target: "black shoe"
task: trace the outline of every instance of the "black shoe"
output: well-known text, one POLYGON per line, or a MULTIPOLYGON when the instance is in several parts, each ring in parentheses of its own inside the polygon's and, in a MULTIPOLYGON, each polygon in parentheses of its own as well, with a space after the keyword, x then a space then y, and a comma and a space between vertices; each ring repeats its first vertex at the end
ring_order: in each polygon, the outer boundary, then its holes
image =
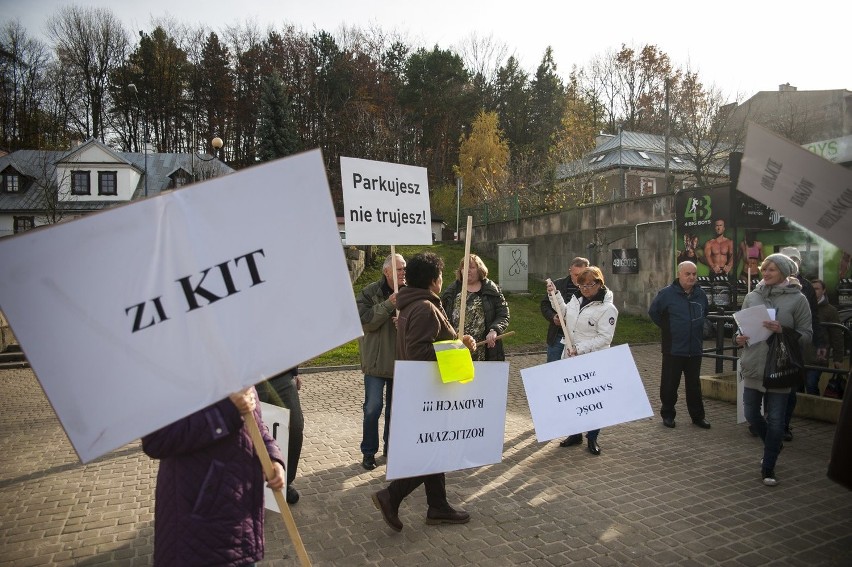
POLYGON ((675 428, 676 424, 674 418, 667 417, 663 417, 663 425, 666 427, 671 428, 675 428))
POLYGON ((374 455, 364 455, 361 465, 365 470, 371 470, 375 469, 377 465, 375 459, 374 455))
POLYGON ((793 441, 793 434, 791 428, 787 427, 785 431, 784 436, 784 441, 789 442, 793 441))
POLYGON ((751 425, 749 425, 748 428, 749 433, 754 437, 757 437, 759 434, 758 429, 751 425))
POLYGON ((470 519, 470 515, 466 511, 460 510, 456 510, 448 505, 445 509, 429 507, 427 514, 426 523, 432 525, 444 523, 457 524, 462 524, 467 523, 470 519))
POLYGON ((588 440, 588 451, 593 455, 600 455, 601 451, 600 447, 597 443, 596 440, 588 440))
POLYGON ((711 424, 705 419, 703 418, 699 420, 693 420, 693 424, 703 429, 711 429, 711 424))
POLYGON ((576 445, 582 444, 582 434, 576 434, 568 437, 559 443, 559 447, 568 447, 576 445))
POLYGON ((286 502, 289 504, 294 504, 298 502, 300 498, 300 495, 298 491, 289 484, 286 489, 286 502))
POLYGON ((390 494, 386 488, 373 494, 372 499, 374 505, 381 513, 386 524, 392 529, 397 532, 401 532, 404 527, 398 516, 398 511, 394 509, 391 503, 390 494))

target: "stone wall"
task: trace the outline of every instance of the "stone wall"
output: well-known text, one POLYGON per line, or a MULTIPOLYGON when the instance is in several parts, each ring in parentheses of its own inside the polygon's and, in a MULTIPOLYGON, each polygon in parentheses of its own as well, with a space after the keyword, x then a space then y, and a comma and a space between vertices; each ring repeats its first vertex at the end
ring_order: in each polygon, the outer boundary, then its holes
POLYGON ((541 279, 562 277, 567 274, 570 261, 577 256, 587 257, 604 272, 608 288, 613 290, 616 305, 621 312, 637 315, 646 315, 648 306, 658 290, 670 283, 674 277, 674 194, 664 194, 612 202, 555 213, 473 227, 472 241, 474 249, 494 258, 499 254, 497 244, 515 242, 529 244, 529 276, 541 279), (626 274, 612 275, 612 250, 622 248, 639 248, 639 274, 626 274))

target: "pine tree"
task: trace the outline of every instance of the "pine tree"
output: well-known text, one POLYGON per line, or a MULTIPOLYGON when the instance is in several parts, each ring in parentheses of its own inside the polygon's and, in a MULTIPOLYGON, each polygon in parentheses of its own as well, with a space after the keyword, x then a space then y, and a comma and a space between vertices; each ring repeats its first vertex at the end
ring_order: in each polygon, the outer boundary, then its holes
POLYGON ((261 98, 260 123, 258 128, 259 148, 258 155, 261 161, 267 161, 292 154, 298 149, 298 139, 293 121, 291 116, 289 100, 281 77, 277 72, 273 72, 263 83, 261 98))

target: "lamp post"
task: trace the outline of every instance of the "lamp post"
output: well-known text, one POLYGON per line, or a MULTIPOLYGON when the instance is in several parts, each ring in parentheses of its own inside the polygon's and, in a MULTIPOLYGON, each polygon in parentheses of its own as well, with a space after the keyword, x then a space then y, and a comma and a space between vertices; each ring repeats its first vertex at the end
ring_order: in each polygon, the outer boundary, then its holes
POLYGON ((138 90, 135 84, 131 83, 127 87, 130 92, 134 95, 137 105, 137 114, 142 110, 143 120, 143 139, 144 147, 143 151, 144 155, 144 194, 146 198, 148 195, 148 183, 147 164, 148 142, 147 114, 141 107, 138 94, 138 90))
POLYGON ((194 164, 195 157, 203 162, 209 162, 213 160, 218 158, 218 152, 223 146, 223 140, 217 136, 212 139, 210 143, 213 148, 213 154, 209 157, 205 158, 200 154, 196 152, 194 147, 192 152, 193 160, 193 181, 198 181, 196 171, 194 164))

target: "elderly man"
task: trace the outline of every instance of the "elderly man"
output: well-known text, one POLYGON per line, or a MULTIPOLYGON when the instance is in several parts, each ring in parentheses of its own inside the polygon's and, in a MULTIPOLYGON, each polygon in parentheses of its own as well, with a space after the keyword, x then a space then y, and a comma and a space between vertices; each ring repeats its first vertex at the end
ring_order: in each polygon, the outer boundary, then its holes
POLYGON ((383 438, 384 452, 386 456, 391 414, 392 382, 395 359, 395 349, 397 332, 395 322, 397 294, 394 290, 394 280, 398 288, 405 285, 406 262, 401 255, 395 254, 395 275, 394 272, 394 256, 389 254, 383 263, 383 278, 364 287, 356 300, 364 335, 359 340, 361 367, 364 374, 365 400, 363 406, 363 431, 360 449, 363 456, 361 465, 364 469, 371 470, 377 468, 375 457, 379 447, 378 422, 382 413, 384 396, 385 416, 383 438))
POLYGON ((661 349, 663 358, 660 390, 661 408, 660 413, 665 427, 674 428, 676 412, 675 407, 681 376, 685 376, 687 408, 693 423, 702 429, 709 429, 712 425, 706 420, 699 377, 702 358, 704 320, 708 309, 708 300, 702 288, 696 285, 697 269, 694 263, 686 261, 678 265, 677 278, 673 283, 659 291, 649 307, 649 316, 662 331, 661 349))
MULTIPOLYGON (((561 359, 565 345, 563 331, 558 316, 551 303, 548 295, 540 302, 540 309, 543 317, 549 322, 547 334, 547 362, 557 361, 561 359)), ((590 266, 589 260, 582 257, 575 257, 570 264, 568 276, 555 280, 553 284, 567 304, 573 296, 580 297, 580 291, 577 285, 577 276, 590 266)))

